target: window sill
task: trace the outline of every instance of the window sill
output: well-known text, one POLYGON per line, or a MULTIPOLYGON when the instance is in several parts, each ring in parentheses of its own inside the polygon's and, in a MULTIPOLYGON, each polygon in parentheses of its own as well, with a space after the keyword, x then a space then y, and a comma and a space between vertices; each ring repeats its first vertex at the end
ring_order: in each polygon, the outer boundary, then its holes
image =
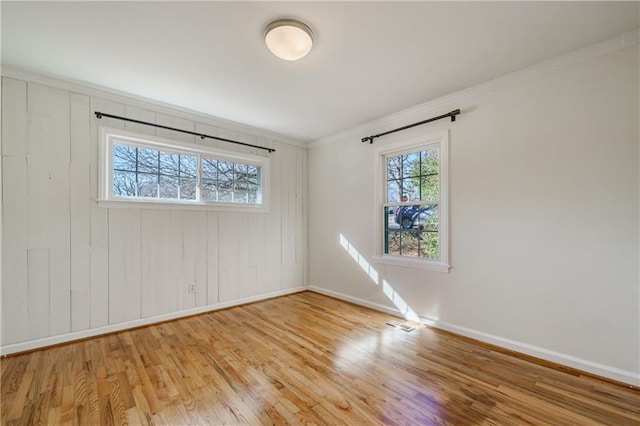
POLYGON ((429 270, 448 273, 450 269, 450 265, 439 262, 420 259, 399 257, 399 256, 384 255, 382 256, 374 256, 373 260, 379 263, 400 267, 429 270))
POLYGON ((97 201, 99 207, 106 208, 128 208, 159 209, 182 210, 209 211, 243 212, 264 213, 269 212, 269 207, 264 205, 258 205, 210 203, 211 204, 199 203, 187 203, 166 201, 134 200, 108 200, 102 199, 97 201))

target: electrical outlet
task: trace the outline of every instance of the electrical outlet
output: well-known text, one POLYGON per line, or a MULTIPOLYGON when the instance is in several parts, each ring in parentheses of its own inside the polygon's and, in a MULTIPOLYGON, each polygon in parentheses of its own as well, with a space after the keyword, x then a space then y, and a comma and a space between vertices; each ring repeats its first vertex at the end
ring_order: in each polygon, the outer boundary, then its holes
POLYGON ((196 290, 196 288, 195 283, 192 283, 188 285, 188 293, 191 294, 195 294, 196 290))

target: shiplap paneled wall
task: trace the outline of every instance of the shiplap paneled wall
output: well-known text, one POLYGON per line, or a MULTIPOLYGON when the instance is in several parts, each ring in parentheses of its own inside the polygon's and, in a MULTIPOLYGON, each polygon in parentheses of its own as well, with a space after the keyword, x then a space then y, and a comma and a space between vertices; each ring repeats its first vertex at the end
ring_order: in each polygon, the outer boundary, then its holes
POLYGON ((2 78, 2 186, 3 238, 2 242, 3 346, 154 317, 165 314, 273 293, 306 285, 307 249, 305 199, 307 150, 296 146, 155 111, 152 104, 146 108, 14 79, 2 78), (102 208, 96 202, 98 191, 98 126, 106 126, 183 141, 271 157, 271 209, 269 213, 255 213, 146 209, 102 208), (274 153, 212 140, 205 140, 181 133, 113 119, 95 119, 94 110, 274 148, 274 153), (189 286, 195 286, 195 293, 189 293, 189 286))

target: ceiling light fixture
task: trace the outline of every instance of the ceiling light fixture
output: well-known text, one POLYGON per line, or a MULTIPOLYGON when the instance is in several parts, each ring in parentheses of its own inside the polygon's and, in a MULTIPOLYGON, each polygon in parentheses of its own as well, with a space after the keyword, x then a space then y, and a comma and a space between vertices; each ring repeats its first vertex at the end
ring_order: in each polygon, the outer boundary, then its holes
POLYGON ((302 22, 291 19, 280 19, 272 22, 265 28, 265 41, 267 46, 272 53, 283 60, 292 61, 300 59, 308 54, 312 47, 313 43, 313 34, 310 28, 302 22))

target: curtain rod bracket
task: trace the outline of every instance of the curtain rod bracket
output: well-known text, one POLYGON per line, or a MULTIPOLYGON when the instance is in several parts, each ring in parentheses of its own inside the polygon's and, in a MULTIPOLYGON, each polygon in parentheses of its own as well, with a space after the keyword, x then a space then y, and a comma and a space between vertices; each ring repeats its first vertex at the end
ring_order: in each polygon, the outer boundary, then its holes
POLYGON ((373 137, 364 137, 366 138, 362 138, 361 142, 362 140, 363 143, 369 141, 370 144, 374 143, 373 142, 373 137))

